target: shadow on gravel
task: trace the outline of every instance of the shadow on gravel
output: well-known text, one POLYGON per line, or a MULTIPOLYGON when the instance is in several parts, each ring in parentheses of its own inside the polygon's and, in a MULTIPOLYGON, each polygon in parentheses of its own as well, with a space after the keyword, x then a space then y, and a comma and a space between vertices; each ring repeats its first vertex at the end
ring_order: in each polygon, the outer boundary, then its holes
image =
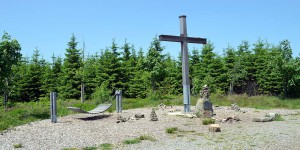
POLYGON ((102 119, 107 118, 113 115, 109 114, 101 114, 103 115, 99 115, 90 117, 80 118, 76 118, 84 121, 93 121, 102 119))

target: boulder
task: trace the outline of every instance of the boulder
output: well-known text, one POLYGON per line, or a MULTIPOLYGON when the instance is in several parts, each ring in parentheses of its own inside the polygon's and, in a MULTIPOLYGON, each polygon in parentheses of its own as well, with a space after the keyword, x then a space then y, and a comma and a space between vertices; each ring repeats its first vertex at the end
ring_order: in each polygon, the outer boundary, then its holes
POLYGON ((203 111, 204 111, 203 108, 203 99, 201 98, 200 97, 197 101, 195 108, 195 115, 198 117, 202 117, 203 111))
POLYGON ((251 121, 256 122, 269 122, 274 120, 276 115, 276 113, 269 113, 264 116, 266 117, 257 118, 253 118, 253 120, 251 121))

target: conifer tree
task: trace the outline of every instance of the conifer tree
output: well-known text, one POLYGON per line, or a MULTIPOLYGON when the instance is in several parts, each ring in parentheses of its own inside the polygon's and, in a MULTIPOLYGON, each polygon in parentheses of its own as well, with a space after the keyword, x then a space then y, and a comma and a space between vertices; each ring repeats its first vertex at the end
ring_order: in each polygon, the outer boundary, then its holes
POLYGON ((12 91, 10 95, 11 95, 12 99, 15 101, 25 102, 30 100, 28 91, 29 83, 28 84, 29 78, 29 58, 23 56, 16 66, 13 66, 13 69, 12 86, 10 86, 11 90, 9 91, 12 91))
POLYGON ((137 58, 136 58, 137 60, 136 64, 134 68, 133 78, 129 81, 129 85, 126 95, 131 98, 145 98, 147 95, 147 89, 149 85, 148 78, 149 80, 150 76, 149 73, 144 70, 145 62, 144 64, 145 59, 144 61, 145 58, 143 54, 143 50, 141 49, 139 49, 137 58))
POLYGON ((157 37, 155 37, 151 43, 151 44, 148 50, 145 62, 146 72, 147 70, 150 74, 150 79, 152 88, 151 88, 153 93, 158 87, 159 86, 161 81, 163 81, 165 73, 164 67, 165 69, 165 67, 163 62, 165 58, 165 55, 161 54, 164 49, 161 45, 161 44, 157 37))
POLYGON ((166 60, 164 61, 165 71, 165 77, 161 85, 161 86, 164 90, 164 94, 175 95, 179 94, 180 93, 179 89, 181 88, 181 83, 179 79, 178 81, 178 74, 181 74, 177 68, 177 62, 171 58, 170 54, 167 54, 166 56, 166 60))
POLYGON ((255 59, 254 55, 251 52, 249 43, 246 41, 242 41, 242 43, 238 46, 237 53, 237 65, 240 66, 239 68, 245 69, 245 73, 243 69, 242 71, 243 71, 242 75, 246 74, 244 75, 246 76, 240 76, 244 78, 240 78, 242 79, 238 81, 236 85, 236 90, 237 94, 244 93, 246 93, 251 96, 252 95, 257 95, 257 85, 255 76, 256 70, 254 63, 255 59))
POLYGON ((44 94, 42 90, 42 84, 43 80, 42 75, 42 66, 44 61, 40 59, 40 54, 38 49, 36 49, 32 57, 29 65, 28 76, 27 86, 25 87, 28 92, 28 99, 25 99, 25 101, 38 101, 40 97, 44 94))
POLYGON ((281 54, 278 60, 278 62, 279 72, 281 73, 281 77, 283 82, 283 96, 284 98, 292 96, 291 90, 295 85, 295 78, 299 72, 295 66, 299 65, 295 59, 293 59, 292 54, 292 50, 290 46, 290 42, 288 40, 284 40, 280 43, 279 48, 280 54, 281 54))
POLYGON ((63 77, 61 89, 59 91, 59 95, 64 99, 79 99, 80 97, 80 87, 81 83, 80 68, 82 64, 81 54, 79 49, 77 49, 77 44, 75 36, 74 37, 74 33, 71 37, 70 41, 68 43, 68 47, 66 50, 65 57, 63 65, 63 77))
POLYGON ((99 56, 95 55, 90 55, 92 56, 88 56, 85 62, 84 74, 85 80, 85 94, 87 99, 90 99, 92 94, 95 90, 98 85, 97 81, 97 77, 96 75, 99 68, 97 63, 99 58, 99 56))

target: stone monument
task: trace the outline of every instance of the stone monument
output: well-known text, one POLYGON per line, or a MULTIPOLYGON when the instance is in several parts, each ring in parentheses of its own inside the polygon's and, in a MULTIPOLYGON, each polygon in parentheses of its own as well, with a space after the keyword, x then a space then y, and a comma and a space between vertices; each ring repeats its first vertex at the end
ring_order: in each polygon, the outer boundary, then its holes
POLYGON ((210 101, 209 96, 210 98, 209 87, 206 85, 204 85, 203 88, 200 93, 200 97, 197 102, 195 110, 195 115, 198 117, 206 117, 208 118, 213 117, 213 110, 212 103, 210 101))
POLYGON ((150 121, 158 121, 157 114, 156 116, 155 110, 156 109, 152 108, 152 111, 150 115, 150 121))

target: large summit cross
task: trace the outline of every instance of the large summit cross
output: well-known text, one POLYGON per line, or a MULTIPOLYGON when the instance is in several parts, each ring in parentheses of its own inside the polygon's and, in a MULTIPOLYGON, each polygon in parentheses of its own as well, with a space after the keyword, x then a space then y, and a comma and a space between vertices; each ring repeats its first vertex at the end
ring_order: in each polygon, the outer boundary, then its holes
POLYGON ((182 77, 183 83, 182 81, 183 87, 183 93, 184 101, 183 99, 184 105, 184 112, 190 112, 190 85, 189 74, 189 70, 188 59, 189 61, 188 54, 188 48, 187 44, 189 43, 193 43, 206 44, 207 39, 203 38, 187 37, 186 16, 184 15, 180 16, 179 15, 180 21, 180 36, 164 35, 160 35, 159 38, 160 41, 181 42, 182 63, 182 77))

